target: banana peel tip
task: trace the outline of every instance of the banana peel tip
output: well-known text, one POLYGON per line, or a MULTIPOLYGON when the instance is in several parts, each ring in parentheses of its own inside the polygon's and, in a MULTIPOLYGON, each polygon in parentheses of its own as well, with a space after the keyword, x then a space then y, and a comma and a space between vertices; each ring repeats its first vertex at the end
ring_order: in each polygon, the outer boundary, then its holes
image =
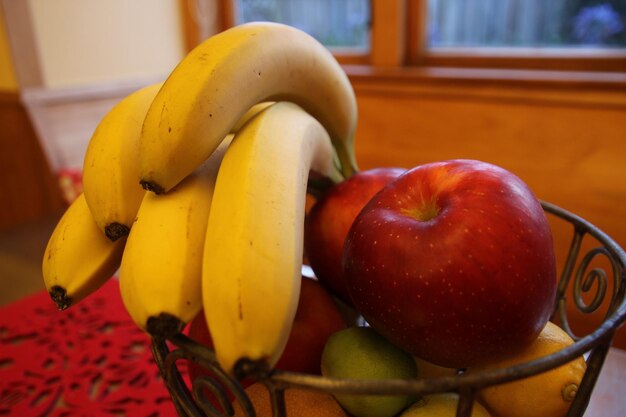
POLYGON ((49 295, 56 305, 60 311, 66 310, 68 308, 72 305, 72 298, 67 295, 67 291, 61 286, 53 286, 49 291, 49 295))

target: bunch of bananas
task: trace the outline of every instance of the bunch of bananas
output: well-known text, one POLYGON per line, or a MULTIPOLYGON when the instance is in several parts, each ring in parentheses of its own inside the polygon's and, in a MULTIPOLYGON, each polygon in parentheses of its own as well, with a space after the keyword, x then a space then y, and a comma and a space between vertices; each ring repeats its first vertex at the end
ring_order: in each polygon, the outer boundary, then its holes
POLYGON ((90 140, 83 166, 84 193, 66 211, 51 236, 43 258, 43 277, 51 296, 60 309, 68 308, 98 288, 119 269, 120 290, 124 304, 136 324, 157 338, 178 331, 203 309, 213 338, 218 361, 225 370, 232 372, 249 361, 272 368, 280 356, 290 331, 299 298, 306 194, 315 177, 320 185, 336 183, 356 172, 353 139, 357 119, 356 100, 349 80, 330 52, 312 37, 287 25, 261 22, 240 25, 209 38, 188 54, 164 82, 143 88, 122 100, 103 118, 90 140))

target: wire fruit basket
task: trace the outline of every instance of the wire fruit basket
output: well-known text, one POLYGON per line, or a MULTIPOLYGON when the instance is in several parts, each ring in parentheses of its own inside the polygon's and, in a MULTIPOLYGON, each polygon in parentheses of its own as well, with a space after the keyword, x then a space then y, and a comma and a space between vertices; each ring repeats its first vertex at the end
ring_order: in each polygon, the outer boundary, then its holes
MULTIPOLYGON (((269 392, 274 417, 287 417, 284 394, 286 389, 293 387, 325 391, 335 394, 380 395, 411 395, 420 396, 437 393, 454 392, 460 394, 456 417, 469 417, 478 392, 485 387, 524 378, 556 368, 584 355, 588 365, 566 417, 582 417, 585 411, 617 329, 626 321, 626 253, 614 240, 588 221, 550 203, 542 202, 543 209, 549 216, 554 228, 573 227, 569 250, 564 254, 552 319, 560 325, 575 341, 572 345, 547 356, 525 363, 501 369, 432 378, 405 380, 352 380, 281 371, 261 372, 251 363, 246 375, 263 383, 269 392), (584 336, 575 335, 568 316, 573 312, 586 315, 601 314, 600 323, 584 336)), ((239 403, 245 416, 254 417, 257 413, 239 381, 226 374, 219 366, 212 350, 181 333, 165 338, 152 338, 152 351, 163 380, 181 417, 223 417, 235 414, 228 393, 239 403), (178 367, 186 361, 195 362, 210 372, 212 377, 201 376, 188 385, 178 367), (221 403, 221 410, 205 396, 206 389, 221 403)))

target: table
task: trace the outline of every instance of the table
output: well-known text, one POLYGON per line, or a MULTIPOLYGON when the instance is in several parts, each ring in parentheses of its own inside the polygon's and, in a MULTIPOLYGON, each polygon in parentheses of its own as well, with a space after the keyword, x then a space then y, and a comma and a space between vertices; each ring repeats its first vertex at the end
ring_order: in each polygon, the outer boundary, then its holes
MULTIPOLYGON (((149 416, 155 413, 164 417, 175 417, 176 413, 168 393, 164 386, 149 348, 150 339, 132 323, 121 302, 117 280, 112 279, 94 294, 79 304, 63 312, 58 312, 44 290, 0 309, 0 415, 60 417, 69 411, 71 416, 110 416, 115 412, 136 416, 149 416)), ((585 417, 623 417, 626 413, 626 350, 611 349, 586 413, 585 417)))

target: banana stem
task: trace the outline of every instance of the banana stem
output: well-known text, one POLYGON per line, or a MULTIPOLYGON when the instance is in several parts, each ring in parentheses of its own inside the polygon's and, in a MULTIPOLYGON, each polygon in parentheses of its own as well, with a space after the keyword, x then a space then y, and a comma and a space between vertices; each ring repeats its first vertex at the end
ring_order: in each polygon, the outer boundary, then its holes
POLYGON ((307 186, 307 192, 311 195, 317 200, 318 200, 337 183, 337 182, 327 177, 321 176, 316 175, 314 172, 309 175, 307 186))
POLYGON ((359 171, 354 152, 353 147, 348 147, 345 143, 339 142, 334 142, 334 146, 339 160, 341 165, 341 170, 344 178, 348 178, 353 175, 359 171))

